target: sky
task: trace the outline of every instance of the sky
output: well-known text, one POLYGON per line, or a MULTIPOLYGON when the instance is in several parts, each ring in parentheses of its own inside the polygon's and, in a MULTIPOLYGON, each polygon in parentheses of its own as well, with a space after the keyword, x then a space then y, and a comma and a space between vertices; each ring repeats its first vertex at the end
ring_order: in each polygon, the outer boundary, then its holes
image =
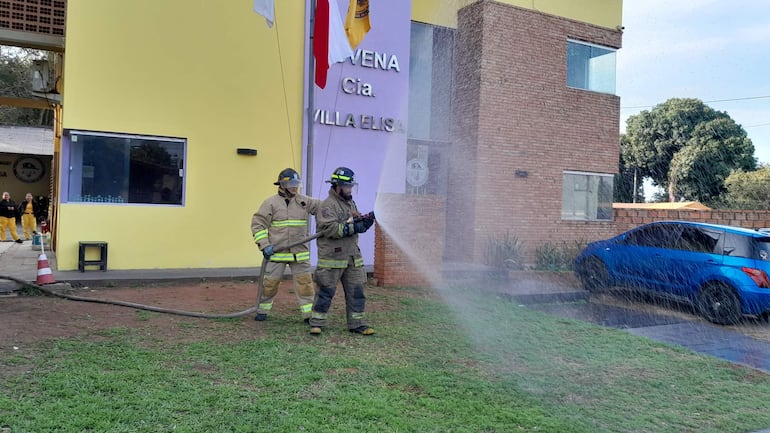
POLYGON ((755 155, 760 163, 770 164, 770 0, 623 0, 623 34, 622 47, 617 54, 617 95, 621 97, 621 132, 625 132, 627 118, 673 98, 698 98, 715 110, 724 111, 745 129, 755 148, 755 155))

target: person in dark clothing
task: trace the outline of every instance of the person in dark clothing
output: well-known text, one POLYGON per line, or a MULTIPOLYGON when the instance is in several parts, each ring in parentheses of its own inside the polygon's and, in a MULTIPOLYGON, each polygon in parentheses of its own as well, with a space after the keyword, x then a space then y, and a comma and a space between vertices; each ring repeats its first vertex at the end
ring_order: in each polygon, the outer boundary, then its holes
POLYGON ((11 235, 15 242, 20 243, 24 242, 19 237, 16 228, 16 219, 17 207, 15 203, 11 198, 9 192, 3 192, 2 196, 2 200, 0 200, 0 241, 6 241, 6 229, 10 230, 11 235))

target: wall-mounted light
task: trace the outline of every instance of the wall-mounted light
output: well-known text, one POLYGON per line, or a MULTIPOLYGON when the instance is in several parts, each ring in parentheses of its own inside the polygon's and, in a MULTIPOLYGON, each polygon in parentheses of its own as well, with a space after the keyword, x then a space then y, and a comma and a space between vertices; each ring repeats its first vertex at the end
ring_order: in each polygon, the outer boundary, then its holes
POLYGON ((524 178, 528 177, 528 172, 524 170, 515 170, 515 176, 517 177, 524 178))
POLYGON ((237 150, 237 154, 242 155, 252 156, 256 156, 257 155, 257 151, 256 149, 244 148, 238 148, 237 150))

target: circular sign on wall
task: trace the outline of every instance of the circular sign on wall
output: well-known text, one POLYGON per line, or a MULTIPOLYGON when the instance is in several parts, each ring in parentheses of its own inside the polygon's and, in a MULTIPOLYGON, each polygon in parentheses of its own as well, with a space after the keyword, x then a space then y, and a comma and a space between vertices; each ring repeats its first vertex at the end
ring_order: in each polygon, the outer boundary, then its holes
POLYGON ((428 167, 426 161, 419 159, 413 159, 407 162, 406 178, 407 182, 413 187, 421 187, 428 181, 428 167))
POLYGON ((13 166, 14 175, 23 182, 30 183, 36 182, 44 176, 45 170, 43 163, 39 158, 31 157, 21 157, 16 160, 13 166))

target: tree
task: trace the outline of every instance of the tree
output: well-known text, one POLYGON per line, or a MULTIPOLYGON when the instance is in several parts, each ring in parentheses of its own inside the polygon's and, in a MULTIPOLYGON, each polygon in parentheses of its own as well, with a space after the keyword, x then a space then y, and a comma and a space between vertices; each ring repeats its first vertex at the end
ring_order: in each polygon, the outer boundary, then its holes
MULTIPOLYGON (((47 57, 47 52, 24 48, 0 46, 0 90, 0 96, 22 98, 32 98, 31 80, 32 68, 35 60, 47 57)), ((0 106, 0 124, 39 126, 42 125, 49 126, 53 125, 53 114, 52 110, 6 106, 0 106)))
POLYGON ((619 172, 615 175, 613 201, 622 203, 643 202, 644 200, 643 196, 642 177, 638 175, 638 168, 633 166, 628 160, 627 156, 623 154, 623 149, 629 149, 628 136, 623 133, 620 138, 620 145, 621 151, 619 159, 619 172))
POLYGON ((697 99, 683 99, 673 98, 637 115, 629 117, 626 128, 628 140, 621 143, 621 151, 630 166, 637 167, 641 175, 652 179, 653 183, 669 190, 669 200, 683 199, 696 200, 706 203, 717 201, 720 195, 725 193, 724 181, 733 169, 752 170, 756 167, 754 148, 745 131, 727 113, 714 110, 697 99))
POLYGON ((730 118, 719 118, 706 122, 702 122, 695 127, 688 144, 675 154, 670 168, 670 178, 676 185, 676 192, 680 197, 690 200, 697 200, 709 205, 719 201, 721 196, 727 192, 725 181, 734 170, 753 170, 757 167, 754 156, 754 147, 741 127, 730 118))
POLYGON ((733 172, 725 181, 727 192, 723 197, 725 206, 732 209, 757 210, 770 210, 770 166, 763 166, 756 170, 747 172, 743 171, 733 172))

